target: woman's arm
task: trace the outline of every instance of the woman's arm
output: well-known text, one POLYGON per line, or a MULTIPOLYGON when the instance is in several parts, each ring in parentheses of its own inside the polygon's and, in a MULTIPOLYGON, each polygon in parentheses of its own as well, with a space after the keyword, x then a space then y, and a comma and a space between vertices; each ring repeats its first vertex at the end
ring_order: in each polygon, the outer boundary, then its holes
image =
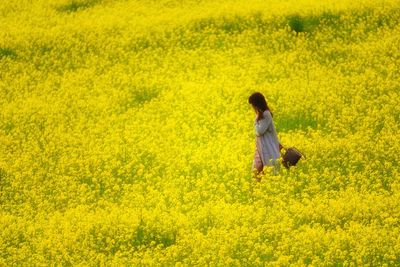
POLYGON ((257 136, 259 136, 263 135, 270 125, 272 121, 272 118, 270 112, 266 112, 266 115, 263 116, 265 117, 260 120, 255 120, 254 124, 255 126, 255 132, 257 136))

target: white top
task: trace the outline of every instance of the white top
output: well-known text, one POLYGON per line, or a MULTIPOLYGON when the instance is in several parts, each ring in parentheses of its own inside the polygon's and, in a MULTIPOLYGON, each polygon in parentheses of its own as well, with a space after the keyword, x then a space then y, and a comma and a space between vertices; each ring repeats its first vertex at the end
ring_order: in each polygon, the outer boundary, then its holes
POLYGON ((275 164, 275 160, 280 157, 279 142, 280 144, 277 134, 274 123, 273 124, 272 116, 269 110, 265 110, 263 113, 264 118, 257 122, 257 118, 255 118, 254 123, 255 128, 256 142, 257 150, 259 151, 261 159, 264 165, 272 166, 275 164))

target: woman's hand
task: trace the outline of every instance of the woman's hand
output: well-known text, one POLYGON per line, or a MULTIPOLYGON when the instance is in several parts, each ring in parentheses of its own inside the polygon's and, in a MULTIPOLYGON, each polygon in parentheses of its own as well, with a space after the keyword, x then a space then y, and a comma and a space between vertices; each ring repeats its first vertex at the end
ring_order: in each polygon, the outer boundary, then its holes
POLYGON ((279 150, 281 151, 283 148, 284 147, 280 144, 282 143, 279 143, 279 150))

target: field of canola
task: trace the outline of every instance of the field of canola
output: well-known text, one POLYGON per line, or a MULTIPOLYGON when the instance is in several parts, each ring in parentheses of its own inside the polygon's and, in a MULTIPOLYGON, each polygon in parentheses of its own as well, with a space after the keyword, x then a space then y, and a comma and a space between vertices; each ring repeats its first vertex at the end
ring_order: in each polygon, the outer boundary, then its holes
POLYGON ((197 0, 132 1, 128 0, 22 0, 0 2, 0 266, 46 266, 54 263, 66 266, 266 266, 306 265, 327 266, 391 266, 400 264, 400 128, 400 5, 398 1, 380 1, 231 0, 227 1, 197 0), (284 145, 298 147, 308 156, 289 172, 284 169, 276 176, 266 175, 259 184, 251 178, 251 166, 255 148, 254 111, 248 103, 248 96, 255 91, 263 92, 272 110, 279 138, 284 145))

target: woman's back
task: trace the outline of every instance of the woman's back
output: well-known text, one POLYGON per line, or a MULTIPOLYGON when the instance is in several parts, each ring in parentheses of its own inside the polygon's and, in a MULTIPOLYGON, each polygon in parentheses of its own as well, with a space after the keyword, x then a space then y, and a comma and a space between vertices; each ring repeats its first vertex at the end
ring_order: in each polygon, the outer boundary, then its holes
POLYGON ((280 157, 279 145, 280 143, 277 134, 275 126, 270 112, 268 109, 263 112, 263 118, 258 121, 255 118, 254 125, 255 126, 256 142, 257 148, 260 154, 264 166, 265 165, 272 166, 276 164, 276 159, 280 157))

